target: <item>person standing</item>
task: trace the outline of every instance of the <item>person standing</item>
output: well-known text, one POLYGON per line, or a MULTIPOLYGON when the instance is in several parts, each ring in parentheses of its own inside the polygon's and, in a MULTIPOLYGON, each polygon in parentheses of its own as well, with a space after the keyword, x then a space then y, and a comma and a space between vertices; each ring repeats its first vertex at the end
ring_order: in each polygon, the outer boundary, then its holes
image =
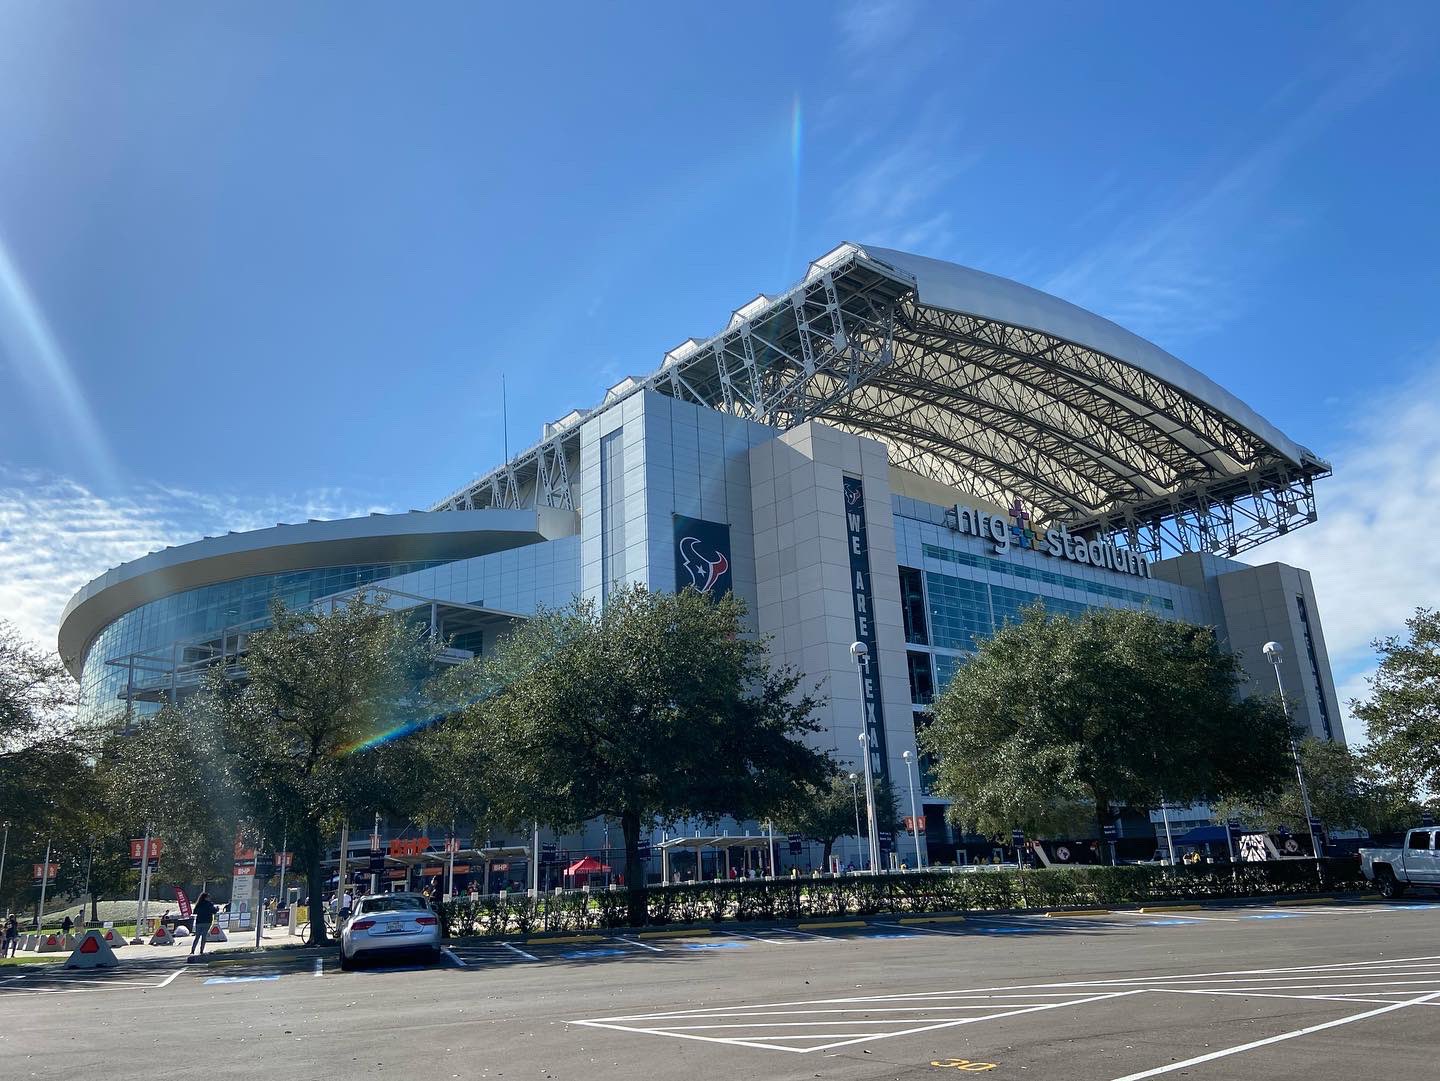
POLYGON ((202 892, 197 900, 193 911, 195 927, 190 953, 194 957, 198 946, 199 956, 203 956, 206 941, 209 934, 211 925, 218 910, 216 905, 211 900, 208 892, 202 892))
POLYGON ((74 925, 71 917, 67 914, 62 921, 61 926, 62 934, 69 936, 74 925))
POLYGON ((7 956, 14 956, 18 947, 19 930, 17 917, 12 912, 7 918, 4 927, 3 947, 0 947, 0 957, 7 956))

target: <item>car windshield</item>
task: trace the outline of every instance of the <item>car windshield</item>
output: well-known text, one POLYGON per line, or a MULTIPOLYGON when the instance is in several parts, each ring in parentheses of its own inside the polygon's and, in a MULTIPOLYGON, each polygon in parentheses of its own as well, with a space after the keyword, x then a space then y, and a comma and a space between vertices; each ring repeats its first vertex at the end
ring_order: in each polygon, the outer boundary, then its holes
POLYGON ((416 895, 397 894, 393 895, 363 898, 359 903, 358 914, 372 914, 380 912, 413 911, 423 911, 428 908, 424 897, 416 895))

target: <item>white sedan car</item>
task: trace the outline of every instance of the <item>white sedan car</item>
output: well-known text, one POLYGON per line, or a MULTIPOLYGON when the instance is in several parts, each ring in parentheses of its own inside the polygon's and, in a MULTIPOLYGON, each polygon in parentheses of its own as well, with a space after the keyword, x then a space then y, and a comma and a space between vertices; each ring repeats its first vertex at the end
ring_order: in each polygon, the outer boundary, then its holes
POLYGON ((440 920, 426 898, 417 893, 391 893, 365 896, 356 903, 352 916, 341 929, 339 949, 341 969, 350 970, 361 960, 386 954, 410 953, 423 955, 428 962, 438 961, 441 954, 440 920))

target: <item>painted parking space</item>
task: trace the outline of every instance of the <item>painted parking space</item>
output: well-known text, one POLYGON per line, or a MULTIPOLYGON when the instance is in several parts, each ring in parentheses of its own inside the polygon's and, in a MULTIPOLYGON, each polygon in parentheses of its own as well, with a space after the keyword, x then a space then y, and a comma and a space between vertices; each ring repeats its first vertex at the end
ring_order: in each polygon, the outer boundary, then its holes
POLYGON ((1235 1017, 1251 1017, 1262 1008, 1290 1020, 1284 1002, 1306 1003, 1319 1020, 1260 1040, 1223 1046, 1179 1063, 1165 1063, 1115 1080, 1132 1081, 1162 1074, 1413 1007, 1440 1006, 1440 955, 1423 955, 1342 963, 1182 973, 1042 983, 950 988, 894 994, 760 1002, 583 1018, 571 1023, 637 1037, 679 1039, 793 1054, 824 1052, 947 1029, 984 1025, 1056 1010, 1093 1012, 1099 1025, 1116 1023, 1115 1008, 1134 1012, 1129 1000, 1174 998, 1181 1010, 1186 1002, 1235 1003, 1235 1017))
POLYGON ((99 970, 66 970, 61 963, 27 966, 25 971, 6 974, 0 982, 0 1000, 10 996, 54 994, 77 994, 95 992, 157 990, 168 986, 185 970, 185 966, 172 963, 135 963, 128 965, 123 963, 115 968, 99 970))

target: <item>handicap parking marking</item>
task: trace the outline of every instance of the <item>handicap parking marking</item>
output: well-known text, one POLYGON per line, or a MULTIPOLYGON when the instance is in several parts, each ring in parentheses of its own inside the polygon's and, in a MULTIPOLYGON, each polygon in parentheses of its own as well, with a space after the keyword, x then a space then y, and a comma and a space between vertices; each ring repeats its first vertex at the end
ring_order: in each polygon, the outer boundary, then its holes
POLYGON ((278 973, 271 974, 236 976, 217 976, 204 979, 203 983, 207 985, 230 984, 276 981, 280 978, 278 973))
POLYGON ((577 960, 602 957, 625 956, 634 956, 631 952, 625 949, 610 947, 598 947, 594 948, 562 951, 559 956, 565 959, 577 960))
POLYGON ((743 949, 747 948, 744 942, 699 942, 678 944, 680 949, 695 951, 730 949, 743 949))
POLYGON ((1241 919, 1254 920, 1304 919, 1309 914, 1305 913, 1291 912, 1270 912, 1268 913, 1259 913, 1246 915, 1241 919))

